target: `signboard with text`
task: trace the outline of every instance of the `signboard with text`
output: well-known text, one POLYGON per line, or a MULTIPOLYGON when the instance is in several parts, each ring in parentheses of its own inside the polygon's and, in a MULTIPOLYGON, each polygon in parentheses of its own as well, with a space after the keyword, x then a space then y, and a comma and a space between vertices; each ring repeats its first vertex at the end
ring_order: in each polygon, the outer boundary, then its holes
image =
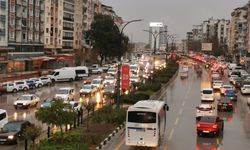
POLYGON ((212 51, 212 43, 202 43, 202 51, 212 51))
POLYGON ((129 90, 130 86, 130 66, 128 65, 122 65, 122 80, 121 78, 122 82, 122 90, 129 90))

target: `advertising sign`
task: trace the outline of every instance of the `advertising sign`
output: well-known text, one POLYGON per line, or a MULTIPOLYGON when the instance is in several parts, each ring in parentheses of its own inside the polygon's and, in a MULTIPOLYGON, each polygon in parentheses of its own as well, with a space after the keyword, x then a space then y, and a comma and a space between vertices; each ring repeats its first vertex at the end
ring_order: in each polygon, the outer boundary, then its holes
POLYGON ((152 27, 163 27, 163 23, 161 22, 150 22, 149 26, 152 27))
POLYGON ((212 43, 202 43, 202 51, 212 51, 212 43))
POLYGON ((122 68, 122 80, 121 78, 122 82, 122 90, 129 90, 130 86, 130 66, 128 65, 123 65, 122 68))

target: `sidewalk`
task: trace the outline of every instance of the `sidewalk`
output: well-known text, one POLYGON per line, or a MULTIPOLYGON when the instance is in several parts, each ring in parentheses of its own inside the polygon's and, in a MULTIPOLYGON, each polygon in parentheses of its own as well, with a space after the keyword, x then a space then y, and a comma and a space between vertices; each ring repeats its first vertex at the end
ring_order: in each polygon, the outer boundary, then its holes
MULTIPOLYGON (((0 74, 0 83, 4 82, 8 82, 16 80, 29 79, 27 78, 38 77, 39 75, 39 71, 26 71, 24 72, 16 72, 4 74, 0 74)), ((41 73, 42 71, 42 75, 47 75, 49 71, 50 70, 42 70, 41 73)))

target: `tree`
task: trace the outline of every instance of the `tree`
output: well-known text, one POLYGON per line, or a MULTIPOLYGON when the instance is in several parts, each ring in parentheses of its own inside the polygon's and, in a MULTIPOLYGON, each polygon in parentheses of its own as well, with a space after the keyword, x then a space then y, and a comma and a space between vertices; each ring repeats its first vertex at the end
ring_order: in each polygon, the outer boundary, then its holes
POLYGON ((57 99, 54 99, 51 105, 51 107, 40 109, 35 114, 36 118, 43 123, 45 123, 49 125, 55 125, 60 127, 61 135, 62 136, 63 131, 62 127, 64 126, 62 125, 73 124, 74 122, 74 121, 76 118, 77 117, 75 112, 73 112, 72 108, 70 105, 70 104, 65 103, 61 100, 57 99))
POLYGON ((32 125, 28 127, 24 130, 24 134, 23 134, 25 139, 30 140, 32 141, 32 145, 35 146, 35 140, 41 135, 42 131, 42 127, 38 126, 35 126, 33 123, 32 125))
POLYGON ((107 57, 114 57, 121 56, 126 52, 128 43, 128 37, 127 37, 122 34, 121 36, 119 29, 112 18, 108 15, 104 15, 98 14, 99 15, 95 15, 94 20, 91 25, 91 29, 86 33, 86 39, 90 40, 92 44, 94 52, 98 53, 101 59, 100 60, 100 64, 102 64, 102 61, 107 57))
POLYGON ((87 127, 87 131, 89 131, 89 116, 92 109, 93 113, 96 105, 96 103, 95 102, 89 99, 85 99, 87 100, 82 102, 84 103, 82 103, 85 108, 87 111, 87 123, 86 121, 87 125, 86 124, 87 127))

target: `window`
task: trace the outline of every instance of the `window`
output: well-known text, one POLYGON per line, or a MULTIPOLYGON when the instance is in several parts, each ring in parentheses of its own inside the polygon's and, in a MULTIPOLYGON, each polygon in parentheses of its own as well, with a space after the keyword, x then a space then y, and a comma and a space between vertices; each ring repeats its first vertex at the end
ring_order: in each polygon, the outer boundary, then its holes
POLYGON ((26 39, 26 34, 24 34, 22 35, 23 39, 26 39))
POLYGON ((48 38, 46 38, 46 44, 48 44, 48 38))
POLYGON ((136 111, 132 111, 128 113, 128 122, 141 123, 156 123, 156 113, 152 112, 148 112, 136 111))
POLYGON ((46 28, 46 33, 49 33, 49 28, 46 28))
POLYGON ((0 115, 0 121, 6 118, 6 113, 5 112, 1 114, 0 115))

